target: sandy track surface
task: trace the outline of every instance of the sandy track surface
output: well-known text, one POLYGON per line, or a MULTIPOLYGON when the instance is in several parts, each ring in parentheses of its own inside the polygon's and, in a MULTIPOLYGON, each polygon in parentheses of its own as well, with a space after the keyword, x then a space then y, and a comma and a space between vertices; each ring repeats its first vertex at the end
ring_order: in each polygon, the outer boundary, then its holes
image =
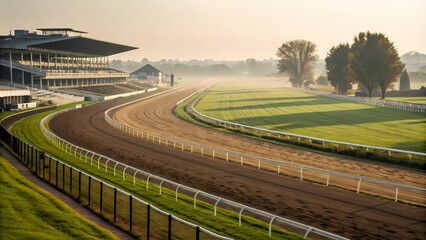
MULTIPOLYGON (((104 120, 104 111, 111 107, 138 98, 134 97, 98 104, 60 115, 51 121, 50 126, 58 135, 74 143, 144 170, 183 184, 301 222, 354 239, 424 239, 426 235, 426 209, 376 198, 361 194, 296 180, 292 178, 233 163, 180 151, 165 146, 135 138, 109 126, 104 120)), ((151 131, 188 140, 255 155, 290 161, 296 161, 325 168, 330 165, 336 170, 354 173, 353 169, 358 169, 359 173, 369 174, 373 177, 378 177, 377 171, 381 171, 382 178, 391 179, 398 177, 389 177, 386 173, 408 177, 413 173, 424 180, 424 175, 381 165, 359 162, 349 159, 280 146, 192 125, 174 116, 171 111, 177 101, 185 97, 201 86, 208 83, 203 83, 135 104, 117 111, 115 115, 122 122, 151 131)), ((410 181, 419 185, 424 185, 420 178, 410 181)))

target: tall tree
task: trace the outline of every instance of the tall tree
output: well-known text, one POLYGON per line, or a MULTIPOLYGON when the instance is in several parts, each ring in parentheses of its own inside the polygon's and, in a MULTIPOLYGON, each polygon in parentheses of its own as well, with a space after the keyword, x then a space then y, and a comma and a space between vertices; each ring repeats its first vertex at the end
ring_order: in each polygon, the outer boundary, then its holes
POLYGON ((280 59, 278 62, 278 69, 280 74, 285 74, 290 76, 290 81, 293 87, 302 87, 304 82, 308 80, 313 80, 313 64, 317 61, 318 57, 315 52, 316 52, 316 45, 310 41, 302 40, 295 40, 284 43, 281 47, 279 47, 276 54, 280 59))
POLYGON ((411 89, 410 84, 410 82, 408 74, 406 69, 405 69, 400 78, 400 84, 399 89, 402 91, 406 91, 411 89))
POLYGON ((335 88, 337 93, 342 95, 346 95, 348 90, 352 88, 351 82, 352 84, 352 79, 350 71, 349 50, 350 49, 348 44, 340 44, 336 47, 332 47, 328 53, 326 58, 325 58, 327 74, 327 77, 331 85, 335 88))
POLYGON ((356 78, 368 91, 368 96, 372 97, 373 90, 374 86, 380 86, 382 99, 384 99, 387 88, 393 83, 397 81, 397 78, 401 73, 404 68, 404 64, 400 60, 398 53, 392 42, 384 35, 380 33, 372 33, 369 32, 365 33, 361 33, 355 38, 350 50, 350 60, 351 68, 356 78))

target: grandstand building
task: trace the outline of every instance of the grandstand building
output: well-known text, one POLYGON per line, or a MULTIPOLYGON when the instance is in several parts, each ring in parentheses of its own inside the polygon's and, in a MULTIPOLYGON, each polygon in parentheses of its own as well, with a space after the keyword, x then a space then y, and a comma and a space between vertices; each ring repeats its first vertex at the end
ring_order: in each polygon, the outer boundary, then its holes
POLYGON ((32 88, 47 89, 64 88, 94 85, 101 85, 121 83, 125 82, 130 74, 123 72, 108 68, 108 56, 132 50, 137 48, 83 37, 80 35, 88 33, 67 28, 39 28, 40 33, 23 30, 15 30, 13 35, 0 36, 0 80, 6 81, 13 85, 23 85, 32 88))

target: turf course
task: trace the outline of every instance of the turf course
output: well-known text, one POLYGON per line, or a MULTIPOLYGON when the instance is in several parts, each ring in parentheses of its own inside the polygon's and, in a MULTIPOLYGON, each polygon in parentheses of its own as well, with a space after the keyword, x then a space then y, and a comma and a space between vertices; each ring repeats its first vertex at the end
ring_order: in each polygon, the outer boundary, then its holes
POLYGON ((0 190, 1 194, 0 201, 0 207, 1 211, 0 218, 0 239, 98 239, 116 239, 113 235, 100 228, 88 221, 66 205, 59 201, 54 196, 35 185, 19 174, 19 172, 9 163, 4 158, 0 157, 0 167, 1 171, 0 180, 0 190))
MULTIPOLYGON (((181 218, 202 226, 206 228, 235 239, 301 239, 301 236, 273 227, 273 231, 272 238, 268 237, 268 226, 267 224, 249 217, 243 217, 243 223, 241 227, 238 226, 238 214, 225 210, 218 209, 218 214, 215 218, 213 215, 213 206, 201 202, 197 202, 197 208, 193 209, 193 199, 182 195, 179 196, 179 201, 175 201, 175 192, 163 188, 162 195, 158 194, 158 186, 150 184, 149 191, 145 191, 145 181, 138 179, 135 187, 133 184, 132 176, 127 176, 124 182, 119 171, 116 176, 111 175, 112 169, 110 169, 108 174, 76 158, 72 155, 66 153, 50 143, 41 132, 39 127, 39 123, 43 117, 54 111, 48 111, 24 119, 16 123, 12 130, 14 135, 64 161, 94 176, 112 184, 154 205, 181 218)), ((118 215, 126 215, 127 211, 127 204, 122 205, 119 201, 117 208, 125 210, 119 212, 118 215)), ((70 106, 69 105, 58 107, 56 111, 70 106)), ((92 206, 98 201, 94 197, 92 206)), ((82 188, 86 190, 87 186, 83 184, 82 188)), ((105 169, 102 165, 100 169, 105 169)), ((125 225, 123 229, 127 229, 125 225)))
POLYGON ((388 97, 390 98, 386 98, 386 100, 396 101, 407 102, 417 104, 426 104, 426 97, 388 97))
POLYGON ((247 80, 233 80, 225 81, 211 89, 196 107, 198 111, 212 117, 224 120, 266 129, 303 135, 332 140, 354 143, 422 152, 426 152, 426 119, 424 113, 418 113, 339 100, 283 88, 277 80, 266 80, 260 81, 245 79, 247 80))

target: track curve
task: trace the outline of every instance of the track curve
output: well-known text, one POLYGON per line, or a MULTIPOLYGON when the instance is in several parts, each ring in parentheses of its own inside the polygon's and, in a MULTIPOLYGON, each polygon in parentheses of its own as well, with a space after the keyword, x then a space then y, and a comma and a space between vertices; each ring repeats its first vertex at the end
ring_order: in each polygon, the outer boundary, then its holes
MULTIPOLYGON (((62 114, 50 122, 51 129, 61 137, 75 144, 100 153, 138 168, 183 184, 288 218, 308 224, 337 234, 355 239, 421 239, 426 237, 426 209, 397 203, 343 190, 330 188, 306 182, 240 165, 176 150, 160 145, 135 138, 109 126, 104 120, 104 111, 111 107, 141 97, 135 97, 114 100, 90 106, 74 111, 62 114)), ((205 82, 191 86, 125 107, 115 113, 117 119, 131 125, 140 127, 141 124, 144 129, 194 141, 211 141, 217 132, 186 123, 171 114, 170 110, 176 102, 210 82, 205 82)), ((239 147, 247 150, 254 144, 257 148, 265 154, 270 149, 278 148, 274 145, 240 137, 233 134, 220 133, 221 146, 231 147, 233 143, 240 142, 239 147)), ((293 154, 302 154, 303 150, 298 152, 293 154)))

